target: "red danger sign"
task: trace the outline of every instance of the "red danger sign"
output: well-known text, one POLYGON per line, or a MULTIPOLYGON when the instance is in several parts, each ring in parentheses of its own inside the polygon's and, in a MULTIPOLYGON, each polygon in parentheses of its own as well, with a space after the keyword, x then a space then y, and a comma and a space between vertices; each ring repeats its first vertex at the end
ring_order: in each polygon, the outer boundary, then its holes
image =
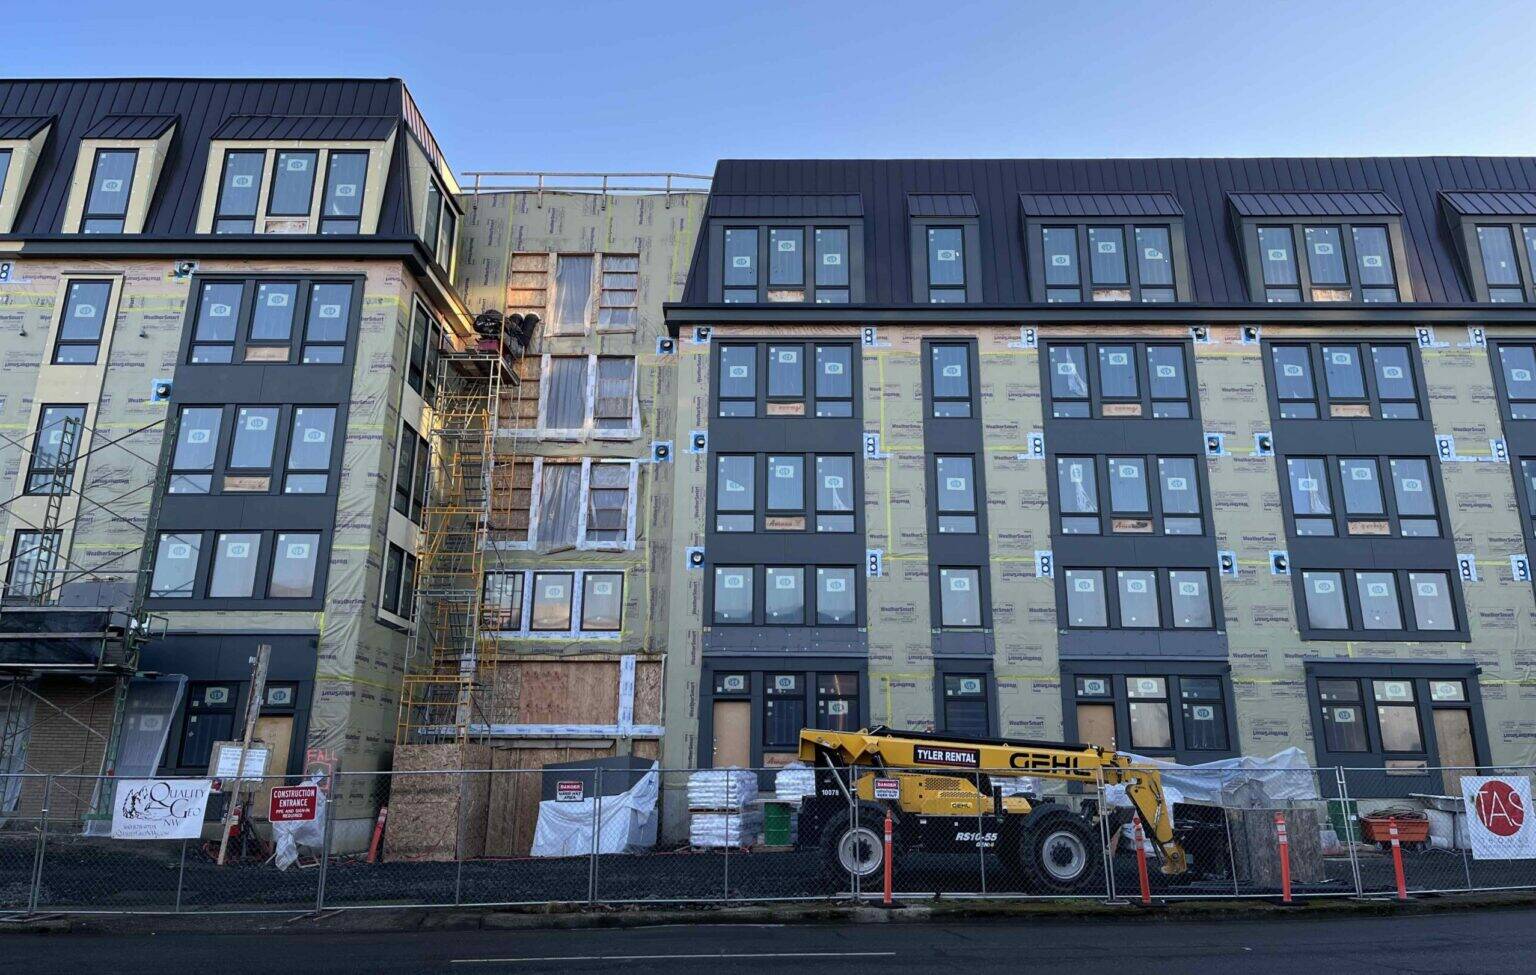
POLYGON ((312 821, 316 819, 318 806, 318 787, 312 785, 277 787, 272 788, 268 819, 272 822, 289 822, 312 821))
POLYGON ((1509 837, 1517 835, 1524 825, 1527 813, 1520 794, 1507 782, 1498 779, 1494 779, 1484 783, 1477 791, 1475 806, 1478 818, 1489 832, 1499 837, 1509 837))
POLYGON ((557 801, 568 802, 578 802, 584 800, 584 786, 582 780, 562 780, 557 782, 555 793, 557 801))

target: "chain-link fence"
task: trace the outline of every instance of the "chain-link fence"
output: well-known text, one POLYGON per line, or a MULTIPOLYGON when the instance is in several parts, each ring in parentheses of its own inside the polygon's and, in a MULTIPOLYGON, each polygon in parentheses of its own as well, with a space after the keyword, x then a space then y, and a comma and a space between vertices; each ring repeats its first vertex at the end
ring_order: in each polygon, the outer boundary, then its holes
MULTIPOLYGON (((1135 788, 1099 778, 1069 782, 938 768, 660 770, 634 762, 619 767, 582 764, 556 769, 350 773, 319 780, 269 778, 243 793, 222 865, 219 838, 231 796, 215 786, 188 838, 113 838, 125 799, 116 780, 77 776, 12 776, 0 782, 11 811, 0 814, 0 912, 288 912, 385 906, 734 903, 810 900, 910 903, 938 898, 1071 898, 1118 901, 1230 898, 1390 897, 1477 890, 1536 889, 1536 844, 1530 768, 1165 768, 1161 777, 1173 834, 1159 838, 1135 810, 1135 788), (274 797, 273 787, 314 786, 313 812, 304 804, 307 788, 274 797)), ((139 797, 134 814, 151 823, 169 807, 156 795, 139 797)), ((197 795, 207 780, 168 780, 165 795, 197 795)))

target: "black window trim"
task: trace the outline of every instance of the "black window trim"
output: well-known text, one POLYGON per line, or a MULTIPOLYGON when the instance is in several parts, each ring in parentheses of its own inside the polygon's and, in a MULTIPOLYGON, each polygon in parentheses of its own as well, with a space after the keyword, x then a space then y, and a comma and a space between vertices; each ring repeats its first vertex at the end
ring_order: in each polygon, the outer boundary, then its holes
MULTIPOLYGON (((862 420, 862 349, 857 338, 798 336, 775 338, 734 337, 710 341, 710 415, 713 423, 816 420, 849 422, 862 420), (818 346, 842 346, 850 349, 850 368, 854 374, 850 377, 851 399, 828 397, 827 402, 850 403, 852 416, 817 416, 815 352, 818 346), (722 416, 721 411, 721 374, 723 351, 727 347, 747 347, 753 349, 754 413, 750 416, 722 416), (768 396, 768 357, 770 347, 800 345, 804 379, 803 394, 799 399, 768 396), (768 403, 797 403, 803 404, 803 413, 767 412, 768 403)), ((747 402, 743 397, 731 397, 730 402, 747 402)))
POLYGON ((55 338, 50 364, 56 365, 96 367, 101 364, 102 348, 115 321, 121 277, 82 276, 78 277, 66 275, 62 277, 63 295, 54 324, 55 338), (101 315, 101 326, 94 340, 64 338, 63 328, 70 306, 70 294, 76 284, 106 284, 107 296, 101 315), (96 349, 91 362, 61 362, 59 356, 64 347, 88 347, 96 349))
POLYGON ((929 306, 935 304, 930 299, 927 234, 930 229, 957 228, 961 230, 963 251, 965 298, 963 302, 941 303, 936 304, 973 304, 983 301, 983 294, 980 222, 978 217, 946 216, 910 216, 908 222, 910 259, 911 303, 917 306, 929 306))
MULTIPOLYGON (((1302 336, 1262 339, 1261 346, 1267 398, 1271 417, 1276 424, 1332 420, 1378 421, 1396 425, 1430 421, 1430 406, 1421 350, 1412 338, 1378 338, 1351 333, 1347 333, 1323 339, 1302 336), (1302 347, 1307 349, 1315 402, 1318 408, 1317 418, 1281 417, 1273 349, 1277 346, 1302 347), (1374 347, 1403 347, 1408 353, 1419 416, 1417 420, 1385 417, 1372 352, 1374 347), (1369 416, 1333 415, 1334 402, 1328 393, 1322 358, 1324 347, 1351 346, 1357 350, 1366 393, 1364 404, 1369 408, 1369 416)), ((1342 400, 1336 405, 1357 405, 1358 401, 1342 400)), ((1400 400, 1388 400, 1384 402, 1405 402, 1400 400)))
POLYGON ((935 723, 935 730, 941 733, 954 733, 950 726, 946 705, 948 701, 945 685, 948 677, 980 677, 983 681, 982 699, 985 704, 987 726, 982 737, 999 737, 998 681, 994 672, 993 658, 935 657, 934 662, 933 692, 935 723))
POLYGON ((1147 633, 1169 635, 1177 639, 1179 635, 1206 634, 1221 634, 1225 632, 1225 620, 1218 571, 1214 565, 1194 564, 1135 564, 1115 563, 1085 564, 1075 562, 1055 566, 1056 586, 1057 630, 1062 633, 1147 633), (1158 625, 1153 627, 1133 627, 1123 625, 1120 618, 1118 573, 1124 571, 1152 572, 1157 590, 1158 625), (1203 572, 1206 577, 1206 586, 1212 625, 1207 627, 1181 627, 1174 624, 1171 572, 1203 572), (1068 571, 1101 573, 1105 606, 1106 626, 1076 626, 1071 623, 1066 584, 1068 571))
MULTIPOLYGON (((1275 468, 1279 482, 1280 500, 1288 537, 1375 541, 1383 539, 1443 539, 1449 537, 1449 509, 1439 457, 1433 452, 1413 456, 1400 451, 1377 453, 1366 451, 1339 453, 1322 450, 1302 450, 1297 452, 1275 453, 1275 468), (1290 485, 1289 464, 1290 460, 1321 460, 1327 480, 1331 514, 1302 516, 1333 522, 1334 535, 1302 535, 1297 531, 1296 516, 1290 485), (1404 535, 1393 476, 1390 465, 1393 460, 1425 461, 1428 471, 1428 488, 1435 510, 1433 520, 1437 522, 1438 530, 1434 535, 1404 535), (1345 509, 1340 461, 1368 460, 1376 463, 1378 488, 1382 496, 1383 512, 1379 517, 1351 516, 1345 509), (1389 530, 1384 534, 1349 531, 1351 522, 1363 523, 1386 522, 1389 530)), ((1430 520, 1428 515, 1409 515, 1409 519, 1430 520)))
POLYGON ((101 219, 121 221, 124 226, 114 233, 122 234, 126 232, 126 220, 133 206, 133 185, 139 170, 141 151, 138 147, 114 145, 104 145, 95 147, 92 158, 90 176, 86 185, 79 223, 80 233, 88 233, 86 227, 93 220, 101 219), (133 155, 133 163, 128 179, 129 185, 124 193, 123 214, 109 213, 93 213, 89 208, 102 156, 107 153, 125 153, 133 155))
POLYGON ((1048 303, 1045 279, 1043 231, 1047 228, 1071 228, 1076 234, 1076 247, 1078 260, 1080 304, 1117 304, 1113 302, 1093 302, 1089 294, 1093 287, 1087 250, 1089 230, 1108 227, 1122 230, 1126 244, 1127 278, 1132 300, 1118 304, 1142 304, 1139 262, 1136 257, 1134 232, 1136 228, 1159 228, 1168 230, 1170 241, 1170 256, 1174 280, 1172 285, 1152 285, 1158 288, 1169 287, 1174 293, 1173 302, 1187 302, 1193 300, 1190 284, 1191 274, 1187 253, 1184 219, 1181 215, 1136 217, 1112 216, 1082 216, 1060 217, 1027 216, 1025 222, 1026 246, 1030 294, 1036 302, 1048 303))
POLYGON ((859 565, 833 562, 804 563, 794 562, 755 562, 727 559, 706 564, 704 617, 704 627, 739 630, 749 628, 794 632, 822 629, 844 632, 864 627, 866 616, 866 592, 862 581, 863 573, 859 565), (803 584, 804 624, 785 624, 766 620, 766 569, 804 569, 803 584), (855 614, 852 623, 817 623, 817 596, 816 569, 839 569, 851 571, 854 580, 855 614), (752 569, 751 622, 719 622, 715 615, 715 592, 717 572, 723 569, 752 569))
MULTIPOLYGON (((1414 300, 1407 259, 1406 240, 1400 215, 1293 215, 1282 218, 1264 217, 1239 217, 1241 247, 1251 300, 1260 304, 1286 304, 1308 306, 1353 306, 1388 303, 1364 301, 1353 232, 1355 227, 1385 227, 1391 251, 1396 303, 1408 303, 1414 300), (1307 227, 1332 227, 1338 229, 1352 298, 1348 301, 1318 301, 1311 298, 1312 285, 1304 232, 1307 227), (1259 227, 1283 227, 1290 230, 1300 298, 1299 302, 1269 302, 1266 295, 1268 287, 1264 281, 1258 234, 1259 227)), ((1322 285, 1322 288, 1343 287, 1322 285)))
POLYGON ((1134 660, 1109 657, 1063 659, 1060 664, 1060 682, 1063 710, 1063 737, 1069 741, 1077 740, 1082 733, 1077 724, 1077 705, 1079 701, 1110 704, 1114 707, 1117 747, 1121 750, 1193 764, 1238 756, 1241 752, 1231 665, 1225 660, 1201 660, 1173 657, 1155 660, 1134 660), (1126 677, 1161 677, 1167 680, 1168 700, 1174 747, 1170 749, 1138 749, 1131 745, 1128 698, 1123 690, 1126 677), (1223 749, 1196 749, 1187 746, 1183 720, 1181 680, 1187 678, 1216 678, 1220 680, 1227 747, 1223 749), (1101 697, 1080 698, 1077 693, 1077 679, 1103 677, 1110 680, 1110 694, 1101 697))
POLYGON ((294 365, 310 369, 334 368, 350 370, 355 353, 365 294, 365 277, 354 274, 276 274, 218 274, 195 275, 190 286, 191 297, 188 301, 179 358, 182 368, 251 366, 256 367, 294 365), (204 296, 204 284, 242 284, 241 305, 229 362, 191 362, 194 345, 227 343, 197 343, 194 333, 204 296), (297 287, 287 358, 283 360, 247 360, 246 349, 253 347, 281 347, 282 343, 251 339, 250 334, 258 286, 265 283, 295 283, 297 287), (351 284, 352 292, 344 342, 308 343, 305 334, 314 287, 318 284, 351 284), (310 344, 343 348, 342 362, 302 362, 303 349, 310 344))
POLYGON ((1299 640, 1313 642, 1416 642, 1467 643, 1471 638, 1467 605, 1455 562, 1438 565, 1414 563, 1412 554, 1393 559, 1378 549, 1373 560, 1367 550, 1354 549, 1354 557, 1345 560, 1331 559, 1308 560, 1303 565, 1292 564, 1290 571, 1299 640), (1392 573, 1396 586, 1398 611, 1405 628, 1397 630, 1368 629, 1363 626, 1355 573, 1392 573), (1417 629, 1409 573, 1435 573, 1446 576, 1456 627, 1444 630, 1417 629), (1348 626, 1340 629, 1322 629, 1312 626, 1306 605, 1305 573, 1339 573, 1344 595, 1348 626))
POLYGON ((218 527, 171 527, 162 525, 150 541, 149 570, 152 579, 156 568, 160 538, 165 535, 197 535, 200 540, 190 597, 148 596, 146 605, 165 610, 309 610, 322 608, 325 602, 333 532, 330 528, 299 525, 287 527, 249 527, 240 531, 260 535, 260 545, 253 597, 210 597, 206 595, 210 583, 217 536, 227 529, 218 527), (312 534, 318 537, 312 593, 307 597, 275 597, 269 595, 277 537, 282 534, 312 534))
POLYGON ((1209 472, 1204 457, 1194 453, 1161 453, 1151 454, 1126 451, 1107 453, 1065 451, 1060 453, 1049 452, 1047 456, 1047 490, 1050 506, 1052 535, 1109 539, 1212 538, 1214 533, 1210 494, 1209 472), (1137 517, 1131 513, 1117 514, 1113 511, 1108 480, 1108 464, 1113 459, 1142 460, 1149 506, 1144 518, 1151 524, 1148 532, 1113 531, 1113 522, 1137 517), (1196 480, 1195 489, 1201 508, 1196 515, 1177 513, 1171 517, 1201 520, 1201 530, 1197 533, 1167 533, 1162 494, 1162 475, 1159 462, 1163 460, 1192 460, 1196 480), (1059 465, 1062 460, 1085 459, 1094 463, 1097 512, 1091 515, 1065 512, 1060 495, 1059 465), (1099 521, 1099 533, 1064 532, 1063 517, 1094 518, 1099 521))
POLYGON ((362 233, 362 226, 366 211, 364 204, 367 187, 367 181, 371 152, 366 149, 329 149, 326 155, 326 166, 321 188, 316 233, 326 234, 325 226, 329 222, 341 221, 358 223, 357 229, 346 232, 354 235, 362 233), (326 216, 325 211, 326 202, 331 192, 331 180, 334 170, 334 163, 338 155, 353 156, 362 156, 364 160, 363 179, 358 188, 359 205, 359 213, 358 217, 326 216))
POLYGON ((1040 392, 1044 417, 1047 422, 1095 420, 1117 421, 1142 419, 1186 422, 1200 419, 1200 399, 1192 344, 1188 338, 1122 338, 1085 336, 1081 337, 1053 337, 1043 342, 1039 355, 1041 374, 1040 392), (1075 347, 1084 350, 1089 416, 1056 416, 1049 351, 1054 347, 1075 347), (1104 396, 1100 376, 1099 353, 1102 348, 1131 345, 1137 377, 1139 414, 1104 414, 1105 405, 1131 404, 1129 399, 1104 396), (1185 399, 1153 398, 1148 356, 1149 347, 1179 348, 1183 357, 1185 399), (1186 403, 1190 409, 1187 417, 1155 417, 1156 403, 1186 403))
MULTIPOLYGON (((59 469, 65 469, 65 485, 62 493, 67 496, 72 492, 78 470, 80 451, 86 430, 85 420, 89 413, 89 403, 59 403, 45 402, 38 405, 37 426, 33 433, 31 449, 26 451, 27 465, 23 482, 23 494, 29 496, 46 496, 56 493, 48 489, 52 485, 45 481, 42 488, 33 488, 34 478, 43 477, 50 481, 59 469), (49 409, 78 410, 81 415, 75 424, 74 441, 71 455, 67 460, 46 466, 38 465, 40 449, 46 428, 43 424, 49 409)), ((56 423, 61 424, 60 435, 64 432, 62 425, 72 418, 66 417, 56 423)))
MULTIPOLYGON (((848 301, 829 304, 861 304, 865 301, 864 244, 863 218, 859 217, 777 217, 711 218, 709 223, 710 285, 710 301, 725 303, 724 263, 726 255, 724 244, 726 230, 751 230, 757 233, 757 277, 755 301, 749 304, 796 307, 826 303, 816 301, 815 266, 815 230, 835 229, 848 231, 848 284, 844 286, 828 286, 828 290, 848 292, 848 301), (803 230, 802 254, 805 298, 799 302, 769 302, 769 243, 772 229, 798 228, 803 230)), ((731 290, 741 290, 745 286, 733 286, 731 290)))
POLYGON ((257 187, 258 196, 250 216, 238 215, 224 215, 223 211, 230 161, 233 156, 239 155, 260 156, 262 161, 258 183, 266 183, 265 174, 268 151, 264 149, 251 149, 229 148, 222 155, 217 194, 212 220, 211 230, 214 235, 225 233, 219 229, 220 222, 226 220, 250 221, 251 230, 239 232, 254 234, 256 221, 260 218, 259 195, 261 190, 257 187))

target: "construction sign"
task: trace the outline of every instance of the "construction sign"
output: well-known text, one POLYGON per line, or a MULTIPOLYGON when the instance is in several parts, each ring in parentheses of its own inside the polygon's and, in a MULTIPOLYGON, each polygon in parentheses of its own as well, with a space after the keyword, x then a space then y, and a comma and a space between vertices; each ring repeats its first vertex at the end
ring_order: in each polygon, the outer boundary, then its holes
POLYGON ((1477 859, 1523 859, 1536 858, 1536 809, 1532 808, 1531 779, 1523 777, 1492 777, 1464 776, 1461 780, 1473 856, 1477 859))
POLYGON ((284 787, 280 786, 272 788, 268 819, 272 822, 306 822, 315 820, 317 815, 319 788, 316 784, 284 787))

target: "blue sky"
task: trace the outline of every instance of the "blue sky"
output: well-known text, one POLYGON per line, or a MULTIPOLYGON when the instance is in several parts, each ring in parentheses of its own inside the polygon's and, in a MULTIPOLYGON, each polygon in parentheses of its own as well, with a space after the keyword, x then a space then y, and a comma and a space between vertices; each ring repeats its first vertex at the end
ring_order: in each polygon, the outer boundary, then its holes
POLYGON ((21 77, 131 75, 401 76, 407 80, 455 169, 658 170, 709 173, 717 157, 785 157, 1258 155, 1536 152, 1536 4, 1498 0, 1477 4, 1400 2, 1031 2, 771 0, 767 2, 504 2, 406 3, 390 0, 183 5, 66 0, 62 3, 4 4, 4 75, 21 77))

